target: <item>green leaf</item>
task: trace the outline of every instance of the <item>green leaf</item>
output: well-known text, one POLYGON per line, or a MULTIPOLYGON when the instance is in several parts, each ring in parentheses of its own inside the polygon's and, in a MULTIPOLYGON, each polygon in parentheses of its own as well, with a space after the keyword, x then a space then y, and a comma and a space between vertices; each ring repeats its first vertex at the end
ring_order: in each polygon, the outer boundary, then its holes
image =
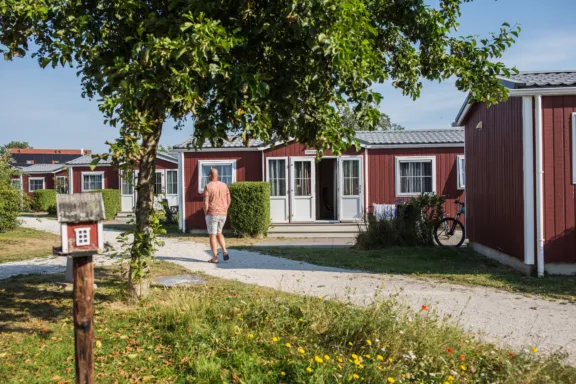
POLYGON ((187 30, 188 29, 193 26, 193 23, 189 22, 185 22, 187 23, 182 24, 180 28, 180 29, 182 32, 187 30))
POLYGON ((93 158, 90 164, 90 169, 93 170, 96 168, 100 161, 100 158, 93 158))

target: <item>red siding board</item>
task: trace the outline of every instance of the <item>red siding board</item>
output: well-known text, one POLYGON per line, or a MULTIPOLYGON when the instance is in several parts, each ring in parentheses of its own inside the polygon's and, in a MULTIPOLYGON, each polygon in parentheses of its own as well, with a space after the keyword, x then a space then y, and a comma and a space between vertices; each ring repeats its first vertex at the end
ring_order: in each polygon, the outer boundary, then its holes
POLYGON ((524 260, 523 167, 522 130, 522 98, 512 97, 507 101, 488 108, 483 103, 473 106, 465 125, 466 159, 466 197, 467 207, 466 212, 467 234, 470 241, 489 247, 521 260, 524 260), (482 129, 475 129, 480 121, 484 124, 482 129))
POLYGON ((198 191, 198 160, 236 160, 236 181, 262 181, 262 153, 257 151, 231 151, 229 152, 189 152, 184 154, 184 166, 185 194, 184 198, 185 204, 186 226, 186 230, 206 229, 205 220, 202 204, 202 195, 198 191))
POLYGON ((178 169, 178 165, 179 164, 160 159, 157 159, 155 163, 155 167, 157 170, 170 169, 178 169))
POLYGON ((576 187, 572 182, 572 161, 571 150, 572 146, 571 129, 571 116, 576 110, 576 96, 547 96, 542 98, 543 117, 544 181, 544 223, 545 245, 544 255, 545 263, 576 263, 576 231, 575 224, 576 218, 575 201, 576 187))
POLYGON ((395 189, 395 158, 399 156, 436 156, 436 192, 441 195, 445 196, 447 201, 445 206, 446 214, 450 216, 454 216, 456 212, 454 200, 464 200, 464 190, 457 190, 457 156, 465 154, 463 148, 412 148, 408 149, 368 149, 368 167, 369 189, 368 202, 369 206, 376 204, 392 204, 398 200, 406 200, 409 198, 403 197, 397 197, 395 189))

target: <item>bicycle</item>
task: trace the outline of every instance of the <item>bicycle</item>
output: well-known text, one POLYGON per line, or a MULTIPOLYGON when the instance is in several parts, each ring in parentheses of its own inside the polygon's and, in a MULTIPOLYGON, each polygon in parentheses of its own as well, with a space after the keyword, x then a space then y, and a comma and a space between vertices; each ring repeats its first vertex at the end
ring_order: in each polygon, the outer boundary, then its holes
POLYGON ((438 245, 443 246, 460 247, 463 243, 465 239, 465 228, 461 221, 459 221, 460 216, 465 213, 465 203, 458 201, 454 203, 461 206, 455 217, 443 217, 434 230, 434 237, 438 245))

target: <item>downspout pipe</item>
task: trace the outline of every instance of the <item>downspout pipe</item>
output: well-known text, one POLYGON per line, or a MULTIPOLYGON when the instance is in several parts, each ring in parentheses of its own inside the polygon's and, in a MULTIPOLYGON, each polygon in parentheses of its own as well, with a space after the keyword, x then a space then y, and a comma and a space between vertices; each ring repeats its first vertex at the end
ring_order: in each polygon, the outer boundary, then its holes
POLYGON ((543 157, 543 130, 542 107, 542 99, 541 95, 535 95, 535 133, 536 171, 535 185, 536 193, 536 236, 537 240, 536 244, 537 270, 537 277, 544 277, 544 244, 545 240, 544 235, 544 205, 543 186, 544 182, 543 157))

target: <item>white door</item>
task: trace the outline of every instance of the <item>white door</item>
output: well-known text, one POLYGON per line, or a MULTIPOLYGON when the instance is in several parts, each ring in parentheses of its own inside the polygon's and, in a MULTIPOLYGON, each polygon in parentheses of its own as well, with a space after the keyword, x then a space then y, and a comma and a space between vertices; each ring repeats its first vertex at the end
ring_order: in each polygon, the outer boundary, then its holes
POLYGON ((362 187, 363 183, 362 174, 362 157, 341 157, 339 160, 338 174, 339 182, 339 220, 361 220, 363 217, 363 198, 362 187))
POLYGON ((165 195, 164 170, 156 170, 154 176, 153 180, 154 196, 154 208, 157 210, 163 210, 162 202, 163 202, 166 196, 165 195))
POLYGON ((132 172, 122 172, 121 176, 121 210, 124 212, 129 212, 133 211, 135 202, 134 189, 134 184, 127 179, 134 176, 132 172))
POLYGON ((315 220, 315 169, 314 158, 291 158, 290 178, 291 182, 290 192, 291 200, 291 222, 306 222, 315 220))
POLYGON ((287 223, 289 218, 288 189, 288 158, 268 158, 266 172, 267 170, 267 181, 271 184, 270 205, 270 209, 271 221, 274 223, 287 223))

